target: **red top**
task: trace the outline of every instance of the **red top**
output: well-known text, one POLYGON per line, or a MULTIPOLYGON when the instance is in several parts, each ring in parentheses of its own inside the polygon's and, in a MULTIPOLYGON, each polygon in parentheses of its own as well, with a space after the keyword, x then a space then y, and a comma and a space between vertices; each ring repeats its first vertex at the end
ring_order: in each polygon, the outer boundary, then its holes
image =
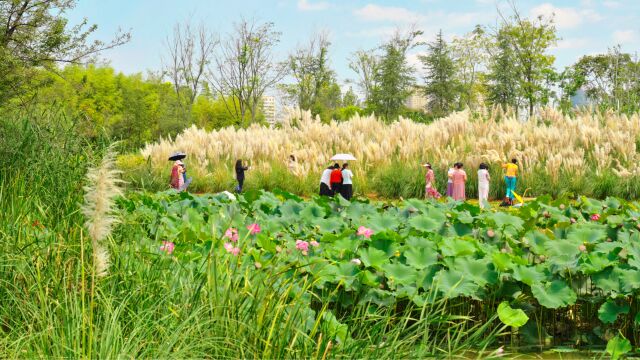
POLYGON ((332 183, 341 183, 342 181, 342 173, 340 169, 335 169, 331 172, 330 181, 332 183))

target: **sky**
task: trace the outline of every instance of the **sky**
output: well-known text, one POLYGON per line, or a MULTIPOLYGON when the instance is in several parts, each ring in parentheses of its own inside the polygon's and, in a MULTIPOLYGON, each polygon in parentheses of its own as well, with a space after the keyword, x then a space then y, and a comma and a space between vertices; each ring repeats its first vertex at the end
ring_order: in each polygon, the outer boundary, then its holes
MULTIPOLYGON (((282 35, 276 50, 277 57, 283 59, 296 47, 304 45, 315 32, 328 32, 331 42, 331 62, 342 84, 348 79, 355 79, 355 74, 348 68, 348 59, 355 50, 367 50, 376 48, 398 28, 407 28, 413 24, 424 33, 422 40, 431 41, 440 28, 448 39, 463 35, 472 30, 476 24, 495 25, 499 19, 498 8, 505 14, 511 13, 505 0, 244 0, 78 0, 77 7, 67 14, 72 25, 84 19, 99 26, 95 38, 108 40, 120 29, 131 32, 132 38, 129 43, 103 53, 102 57, 117 70, 128 74, 161 70, 166 38, 176 23, 189 21, 195 24, 202 24, 223 37, 231 31, 234 23, 242 18, 255 19, 261 22, 273 22, 282 35)), ((539 15, 554 16, 560 42, 550 51, 556 56, 556 68, 561 69, 575 62, 581 55, 601 53, 619 43, 623 50, 632 53, 640 52, 640 0, 558 0, 554 1, 514 0, 520 14, 533 17, 539 15)), ((417 55, 426 50, 422 47, 414 50, 409 58, 418 66, 417 55)))

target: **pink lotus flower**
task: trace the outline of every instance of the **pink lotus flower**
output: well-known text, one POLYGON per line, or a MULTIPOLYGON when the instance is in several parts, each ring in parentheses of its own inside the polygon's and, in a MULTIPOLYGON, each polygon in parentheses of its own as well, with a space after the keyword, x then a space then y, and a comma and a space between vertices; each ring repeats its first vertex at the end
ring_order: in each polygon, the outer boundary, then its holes
POLYGON ((247 228, 250 232, 251 235, 253 235, 257 234, 261 232, 261 228, 260 228, 259 224, 255 223, 252 224, 247 226, 247 228))
POLYGON ((234 245, 230 243, 225 243, 224 246, 225 250, 235 256, 237 256, 240 252, 240 248, 232 246, 234 245))
POLYGON ((598 221, 600 219, 600 215, 598 214, 595 214, 591 215, 590 219, 593 221, 598 221))
POLYGON ((296 249, 297 249, 303 252, 308 252, 309 247, 309 243, 306 241, 300 240, 296 240, 296 249))
POLYGON ((168 255, 171 255, 174 250, 175 246, 176 245, 172 242, 168 241, 164 241, 163 240, 162 245, 160 248, 161 251, 165 251, 168 255))
POLYGON ((361 260, 357 258, 355 258, 351 260, 351 262, 359 266, 360 265, 362 264, 361 260))
POLYGON ((372 236, 373 232, 372 230, 363 226, 360 226, 357 231, 357 235, 359 236, 363 236, 368 239, 369 238, 372 236))
POLYGON ((309 244, 314 247, 319 247, 320 245, 317 241, 313 240, 309 242, 309 244))
POLYGON ((234 228, 230 228, 226 230, 224 237, 228 238, 229 240, 233 242, 237 242, 239 238, 238 231, 238 230, 234 228))

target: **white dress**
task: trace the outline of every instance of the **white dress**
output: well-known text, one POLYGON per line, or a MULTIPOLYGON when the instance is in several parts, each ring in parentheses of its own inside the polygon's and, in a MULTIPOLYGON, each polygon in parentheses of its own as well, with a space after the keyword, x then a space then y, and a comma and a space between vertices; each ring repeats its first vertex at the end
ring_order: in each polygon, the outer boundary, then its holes
POLYGON ((479 204, 481 208, 485 208, 485 204, 488 200, 489 186, 489 182, 490 178, 488 170, 484 169, 480 169, 482 170, 478 170, 478 184, 479 204))

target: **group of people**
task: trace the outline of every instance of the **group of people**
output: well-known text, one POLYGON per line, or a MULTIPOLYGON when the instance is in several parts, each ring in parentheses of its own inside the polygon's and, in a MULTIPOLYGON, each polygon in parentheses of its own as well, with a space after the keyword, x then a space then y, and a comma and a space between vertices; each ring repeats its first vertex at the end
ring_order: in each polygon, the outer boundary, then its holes
POLYGON ((353 175, 352 171, 348 168, 348 164, 344 163, 341 168, 339 164, 335 163, 334 165, 330 166, 324 170, 321 176, 319 194, 322 196, 332 196, 339 194, 345 199, 350 200, 353 195, 353 185, 352 181, 353 175))
MULTIPOLYGON (((447 183, 446 196, 453 198, 455 200, 463 201, 466 199, 465 190, 465 185, 468 179, 462 163, 458 162, 453 167, 448 170, 448 179, 447 183)), ((516 159, 512 159, 510 163, 503 164, 502 168, 506 170, 505 176, 506 192, 503 205, 512 205, 515 195, 516 182, 518 169, 518 163, 516 159)), ((478 196, 481 209, 486 207, 488 203, 489 188, 490 180, 489 168, 487 164, 481 163, 478 170, 478 196)), ((426 169, 425 176, 425 198, 437 199, 441 197, 435 186, 435 174, 430 163, 426 163, 423 165, 426 169)))
MULTIPOLYGON (((346 162, 341 167, 337 162, 324 170, 321 176, 319 192, 320 196, 333 196, 339 194, 349 201, 353 195, 353 174, 346 162)), ((466 199, 465 186, 468 179, 462 163, 457 162, 447 172, 447 183, 446 196, 462 202, 466 199)), ((513 205, 517 180, 518 164, 517 159, 512 159, 511 162, 503 164, 502 167, 505 171, 506 193, 502 205, 513 205)), ((478 184, 478 197, 481 209, 486 207, 488 203, 490 176, 488 164, 481 163, 477 172, 478 184)), ((185 164, 180 160, 176 160, 171 171, 170 186, 179 191, 184 191, 192 180, 187 178, 185 164)), ((437 199, 441 197, 435 186, 435 173, 430 163, 425 163, 425 199, 437 199)), ((238 159, 235 164, 235 176, 237 181, 236 192, 242 192, 245 178, 245 172, 251 168, 244 165, 242 160, 238 159)), ((295 158, 292 154, 289 159, 289 169, 293 170, 297 164, 295 158)))

